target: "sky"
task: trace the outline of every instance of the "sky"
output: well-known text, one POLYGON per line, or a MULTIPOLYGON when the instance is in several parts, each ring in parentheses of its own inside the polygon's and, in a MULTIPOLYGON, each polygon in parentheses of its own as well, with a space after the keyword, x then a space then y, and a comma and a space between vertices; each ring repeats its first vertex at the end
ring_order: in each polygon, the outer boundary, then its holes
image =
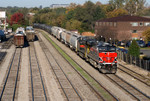
MULTIPOLYGON (((83 4, 87 1, 89 0, 1 0, 0 1, 0 7, 5 7, 10 6, 14 7, 12 6, 25 7, 40 7, 38 6, 42 5, 42 7, 48 7, 52 4, 71 4, 69 3, 83 4)), ((95 2, 99 1, 103 4, 107 4, 109 0, 90 0, 91 1, 95 3, 95 2)), ((150 0, 146 0, 148 4, 149 6, 150 4, 150 0)))

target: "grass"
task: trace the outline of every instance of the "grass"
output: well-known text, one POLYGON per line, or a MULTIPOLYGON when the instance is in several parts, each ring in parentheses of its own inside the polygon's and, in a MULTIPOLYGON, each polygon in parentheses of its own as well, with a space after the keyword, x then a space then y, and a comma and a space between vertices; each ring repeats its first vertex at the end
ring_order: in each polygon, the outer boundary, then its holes
POLYGON ((60 54, 62 54, 63 57, 74 67, 75 67, 76 70, 89 82, 90 82, 90 83, 101 95, 102 96, 103 96, 105 100, 107 100, 112 101, 110 100, 114 99, 110 94, 101 87, 100 86, 96 81, 92 78, 78 65, 74 62, 75 61, 71 59, 58 45, 52 41, 50 37, 43 32, 44 33, 42 33, 51 44, 57 49, 60 54))
POLYGON ((150 47, 143 47, 141 48, 139 49, 143 49, 150 50, 150 47))

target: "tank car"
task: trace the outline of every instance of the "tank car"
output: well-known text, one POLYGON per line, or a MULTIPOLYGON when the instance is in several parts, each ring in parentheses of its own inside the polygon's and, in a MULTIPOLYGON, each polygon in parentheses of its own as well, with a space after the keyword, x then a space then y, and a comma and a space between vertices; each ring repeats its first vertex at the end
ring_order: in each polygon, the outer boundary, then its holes
POLYGON ((74 32, 71 36, 70 41, 70 48, 76 51, 77 53, 77 45, 78 39, 82 36, 75 33, 74 32))

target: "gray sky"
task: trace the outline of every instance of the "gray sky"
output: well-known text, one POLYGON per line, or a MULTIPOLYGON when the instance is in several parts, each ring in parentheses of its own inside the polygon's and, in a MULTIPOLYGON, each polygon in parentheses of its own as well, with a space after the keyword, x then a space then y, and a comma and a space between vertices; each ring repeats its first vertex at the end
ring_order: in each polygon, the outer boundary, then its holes
MULTIPOLYGON (((41 5, 44 7, 48 7, 52 4, 69 4, 73 2, 74 3, 78 4, 82 4, 86 2, 87 1, 89 0, 1 0, 0 1, 0 7, 14 6, 23 7, 39 7, 41 5)), ((103 4, 109 3, 107 2, 110 0, 90 0, 91 1, 95 3, 95 2, 99 1, 103 4)), ((146 0, 148 4, 150 4, 150 0, 146 0)))

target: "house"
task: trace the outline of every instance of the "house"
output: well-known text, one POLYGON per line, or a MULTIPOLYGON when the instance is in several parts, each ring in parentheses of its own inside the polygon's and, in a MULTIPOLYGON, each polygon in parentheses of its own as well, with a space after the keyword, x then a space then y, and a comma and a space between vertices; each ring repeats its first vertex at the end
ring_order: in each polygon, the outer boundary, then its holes
POLYGON ((150 18, 141 17, 137 16, 124 15, 124 16, 115 17, 111 18, 104 19, 96 21, 95 26, 95 34, 98 36, 105 37, 107 41, 108 40, 110 39, 115 40, 123 40, 138 39, 143 38, 142 33, 144 31, 149 27, 150 27, 150 18))

